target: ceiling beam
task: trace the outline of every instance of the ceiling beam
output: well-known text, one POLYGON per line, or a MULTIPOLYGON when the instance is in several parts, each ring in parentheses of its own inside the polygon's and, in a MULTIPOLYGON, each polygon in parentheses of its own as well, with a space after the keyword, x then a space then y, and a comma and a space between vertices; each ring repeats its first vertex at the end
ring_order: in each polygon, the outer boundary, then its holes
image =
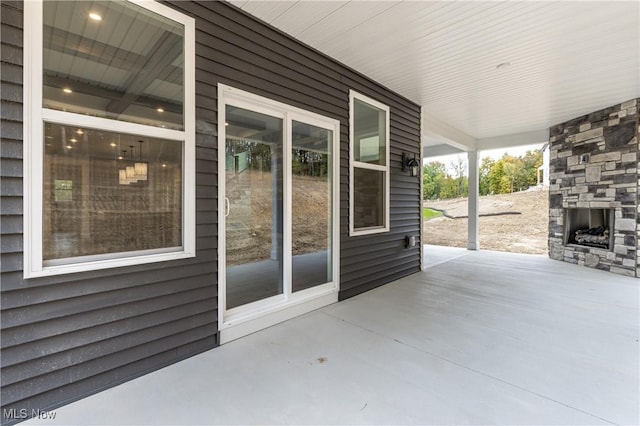
MULTIPOLYGON (((92 62, 116 68, 130 72, 140 72, 139 64, 147 61, 146 57, 142 55, 111 45, 107 44, 66 31, 45 24, 44 29, 44 35, 45 49, 49 49, 56 52, 65 54, 92 62)), ((168 66, 160 79, 165 81, 179 85, 183 84, 182 73, 182 69, 174 66, 168 66)))
POLYGON ((423 149, 423 158, 428 158, 446 155, 459 154, 464 152, 450 145, 444 144, 440 144, 436 145, 425 146, 423 149))
POLYGON ((506 148, 536 144, 541 144, 549 141, 549 128, 544 129, 507 135, 496 136, 485 138, 481 138, 477 140, 477 146, 478 150, 489 150, 493 149, 506 148))
POLYGON ((153 81, 159 78, 183 51, 182 37, 169 32, 165 32, 151 49, 148 57, 141 57, 134 66, 132 70, 132 75, 124 85, 123 89, 126 93, 121 99, 110 102, 105 109, 110 113, 120 114, 124 112, 128 106, 135 102, 136 100, 153 81), (144 69, 145 72, 135 72, 144 69))
POLYGON ((472 151, 476 150, 477 142, 475 138, 433 116, 423 113, 422 116, 422 130, 423 138, 438 139, 444 143, 462 151, 472 151))
MULTIPOLYGON (((43 78, 43 86, 59 89, 66 87, 72 88, 73 92, 97 97, 114 101, 121 99, 126 93, 120 90, 112 88, 100 87, 98 82, 94 82, 78 79, 73 79, 51 75, 45 71, 43 78)), ((155 110, 158 105, 162 105, 165 111, 177 114, 183 114, 183 105, 171 100, 145 95, 141 95, 135 100, 134 104, 150 108, 155 110)))

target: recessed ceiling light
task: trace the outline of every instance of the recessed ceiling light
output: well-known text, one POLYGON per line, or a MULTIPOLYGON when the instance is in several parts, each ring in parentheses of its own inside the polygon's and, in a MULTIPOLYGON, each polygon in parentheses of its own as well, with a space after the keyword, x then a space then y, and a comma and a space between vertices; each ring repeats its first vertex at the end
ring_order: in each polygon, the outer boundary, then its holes
POLYGON ((72 146, 70 145, 66 145, 67 150, 68 149, 72 149, 72 146))
POLYGON ((102 19, 101 15, 97 14, 99 13, 92 12, 90 13, 89 14, 89 18, 95 21, 101 21, 102 19))
POLYGON ((167 165, 168 164, 164 163, 162 165, 163 168, 167 167, 167 165))
POLYGON ((68 93, 68 94, 72 93, 72 90, 69 88, 63 88, 63 92, 68 93))
POLYGON ((113 143, 110 143, 111 148, 112 147, 116 147, 116 143, 115 142, 111 142, 113 143))
POLYGON ((229 123, 227 122, 226 121, 224 125, 226 126, 229 126, 229 123))
POLYGON ((71 141, 69 142, 76 143, 77 141, 77 139, 73 138, 69 140, 71 141))
POLYGON ((81 129, 78 129, 76 132, 77 134, 81 135, 85 132, 81 129))
POLYGON ((503 69, 508 67, 512 65, 511 64, 510 62, 504 62, 499 64, 495 67, 498 69, 503 69))
POLYGON ((164 112, 164 109, 160 107, 158 109, 157 107, 157 112, 161 112, 160 113, 164 112))

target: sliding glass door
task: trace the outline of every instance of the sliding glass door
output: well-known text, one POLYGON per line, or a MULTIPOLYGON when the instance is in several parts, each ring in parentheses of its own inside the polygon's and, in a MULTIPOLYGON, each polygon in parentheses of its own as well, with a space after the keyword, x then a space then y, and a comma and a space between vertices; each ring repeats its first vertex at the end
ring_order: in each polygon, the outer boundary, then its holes
POLYGON ((275 296, 283 293, 283 120, 234 106, 226 106, 225 176, 226 180, 225 214, 227 309, 275 296))
POLYGON ((332 217, 333 213, 331 155, 333 131, 302 122, 292 121, 292 128, 291 172, 292 194, 292 290, 295 292, 332 281, 332 217))
POLYGON ((334 150, 337 145, 339 122, 242 92, 245 96, 228 96, 221 106, 221 130, 224 154, 219 156, 224 168, 224 201, 221 205, 220 223, 224 232, 220 240, 220 248, 223 252, 220 268, 221 310, 221 328, 256 315, 263 315, 331 293, 337 293, 337 197, 334 150))

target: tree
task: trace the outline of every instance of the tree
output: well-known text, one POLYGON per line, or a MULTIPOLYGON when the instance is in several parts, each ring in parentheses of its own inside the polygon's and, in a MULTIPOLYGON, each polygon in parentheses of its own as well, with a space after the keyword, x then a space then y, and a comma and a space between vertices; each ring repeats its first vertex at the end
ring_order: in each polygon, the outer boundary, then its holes
POLYGON ((505 176, 504 161, 501 159, 493 164, 487 176, 489 187, 490 193, 495 194, 505 193, 509 192, 509 185, 508 180, 505 176))
POLYGON ((542 150, 535 150, 533 151, 527 151, 522 159, 523 167, 525 174, 524 178, 527 186, 537 185, 537 171, 539 167, 543 164, 543 154, 542 150))
POLYGON ((468 194, 468 186, 467 167, 467 163, 463 157, 459 155, 455 158, 457 159, 450 164, 454 172, 454 179, 456 188, 454 197, 466 197, 468 194))
POLYGON ((479 191, 480 195, 487 195, 491 193, 490 183, 489 178, 489 174, 495 162, 492 158, 488 157, 483 157, 479 169, 479 191))
POLYGON ((511 156, 505 154, 501 160, 504 164, 503 168, 504 172, 504 176, 506 180, 507 190, 510 193, 515 191, 513 190, 519 190, 521 182, 521 177, 522 171, 521 162, 517 159, 511 156))
POLYGON ((493 162, 484 158, 481 167, 481 195, 484 188, 488 188, 488 193, 493 193, 498 194, 524 190, 531 186, 536 184, 537 169, 542 163, 542 151, 528 151, 523 157, 516 157, 506 154, 497 161, 493 162), (486 177, 482 176, 486 171, 486 177))
POLYGON ((445 199, 456 198, 460 196, 459 191, 457 180, 447 175, 443 180, 441 185, 440 198, 445 199))
POLYGON ((440 198, 441 185, 446 176, 446 168, 444 164, 440 162, 430 162, 423 166, 423 199, 436 199, 440 198))
MULTIPOLYGON (((481 195, 508 193, 523 190, 537 183, 537 169, 542 163, 542 151, 528 151, 523 157, 516 157, 506 154, 496 161, 488 157, 482 158, 479 168, 479 191, 481 195)), ((449 165, 449 174, 446 166, 440 162, 431 162, 423 166, 423 199, 444 199, 468 196, 467 163, 463 156, 459 156, 449 165)))

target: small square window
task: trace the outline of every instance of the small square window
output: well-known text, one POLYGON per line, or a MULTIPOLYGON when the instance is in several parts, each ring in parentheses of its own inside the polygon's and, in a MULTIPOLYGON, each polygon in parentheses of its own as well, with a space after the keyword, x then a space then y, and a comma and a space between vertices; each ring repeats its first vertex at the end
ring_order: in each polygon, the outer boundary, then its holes
POLYGON ((56 203, 67 202, 73 202, 73 180, 64 180, 54 179, 54 200, 56 203))

